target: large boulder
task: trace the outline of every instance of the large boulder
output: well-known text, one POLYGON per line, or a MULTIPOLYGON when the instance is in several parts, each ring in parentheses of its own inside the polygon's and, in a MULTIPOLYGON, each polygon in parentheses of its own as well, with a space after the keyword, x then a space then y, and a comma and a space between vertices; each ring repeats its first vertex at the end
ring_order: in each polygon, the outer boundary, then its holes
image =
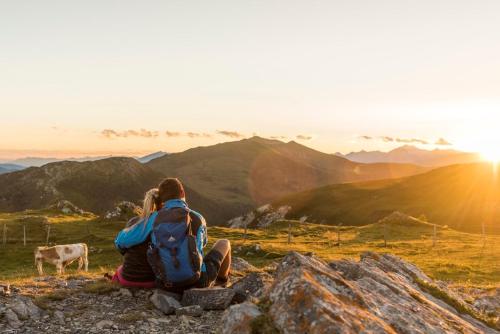
POLYGON ((276 328, 285 334, 300 333, 476 333, 499 333, 469 315, 461 314, 448 304, 449 299, 443 300, 426 292, 425 286, 433 286, 432 280, 414 266, 392 255, 364 254, 360 262, 344 260, 328 264, 312 256, 306 256, 293 252, 286 256, 277 269, 275 279, 268 296, 271 303, 268 314, 276 328))
POLYGON ((262 272, 253 272, 235 282, 231 287, 236 293, 240 298, 238 301, 242 301, 250 299, 252 297, 256 298, 260 298, 267 294, 268 290, 271 285, 272 281, 272 277, 268 273, 262 272))
POLYGON ((30 298, 23 297, 19 297, 7 304, 7 307, 11 309, 17 316, 21 320, 34 319, 38 319, 42 313, 42 310, 36 306, 30 298))

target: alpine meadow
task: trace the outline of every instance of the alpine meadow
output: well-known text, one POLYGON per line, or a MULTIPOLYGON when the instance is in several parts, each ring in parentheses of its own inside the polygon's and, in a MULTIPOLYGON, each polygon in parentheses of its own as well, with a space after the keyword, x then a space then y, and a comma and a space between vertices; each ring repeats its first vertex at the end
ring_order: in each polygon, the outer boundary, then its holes
POLYGON ((494 1, 422 1, 414 3, 395 1, 224 1, 205 3, 193 1, 55 2, 0 3, 0 40, 3 45, 0 68, 0 333, 324 334, 334 333, 415 334, 500 334, 500 82, 499 3, 494 1))

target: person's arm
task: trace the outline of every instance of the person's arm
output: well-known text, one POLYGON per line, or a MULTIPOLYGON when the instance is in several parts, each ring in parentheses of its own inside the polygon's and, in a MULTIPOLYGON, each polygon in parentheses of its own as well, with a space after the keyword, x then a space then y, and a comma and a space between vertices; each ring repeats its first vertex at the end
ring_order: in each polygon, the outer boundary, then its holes
POLYGON ((140 244, 145 241, 151 232, 154 221, 157 215, 157 212, 154 212, 149 218, 147 223, 140 222, 132 226, 133 227, 126 228, 119 232, 115 240, 115 246, 122 252, 127 249, 136 245, 140 244))
MULTIPOLYGON (((207 245, 208 241, 208 238, 206 222, 203 216, 197 212, 191 210, 191 214, 192 213, 200 220, 200 224, 198 228, 194 233, 196 234, 196 245, 198 250, 203 257, 203 253, 204 255, 203 248, 207 245)), ((201 270, 202 272, 206 272, 206 266, 204 262, 202 262, 201 270)))
POLYGON ((200 225, 195 233, 196 233, 196 237, 197 247, 199 251, 203 254, 203 248, 207 246, 208 240, 207 227, 205 218, 202 215, 195 211, 191 210, 191 214, 192 212, 200 221, 200 225))

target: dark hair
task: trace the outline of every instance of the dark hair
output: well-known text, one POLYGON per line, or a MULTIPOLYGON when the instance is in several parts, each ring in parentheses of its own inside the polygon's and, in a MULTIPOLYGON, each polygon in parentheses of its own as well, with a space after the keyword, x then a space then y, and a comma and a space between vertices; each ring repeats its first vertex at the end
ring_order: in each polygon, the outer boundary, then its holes
POLYGON ((158 189, 158 194, 156 206, 160 209, 163 203, 169 200, 185 198, 185 191, 183 186, 181 182, 176 178, 166 178, 159 184, 158 189))

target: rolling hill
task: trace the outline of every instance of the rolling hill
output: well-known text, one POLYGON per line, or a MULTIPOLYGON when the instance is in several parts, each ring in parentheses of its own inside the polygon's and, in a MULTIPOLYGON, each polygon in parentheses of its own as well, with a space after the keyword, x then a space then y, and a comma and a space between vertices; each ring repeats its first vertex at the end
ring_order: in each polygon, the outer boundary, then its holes
POLYGON ((399 211, 415 216, 425 215, 431 223, 446 225, 463 231, 480 232, 483 221, 489 233, 500 233, 500 174, 489 163, 479 163, 447 166, 426 173, 400 179, 346 184, 332 185, 291 195, 276 201, 275 205, 289 205, 293 208, 288 216, 293 217, 308 216, 318 222, 324 222, 328 224, 365 225, 372 223, 386 216, 393 211, 399 211))
POLYGON ((354 152, 344 155, 337 153, 337 155, 355 162, 366 163, 408 163, 431 167, 438 167, 456 164, 472 163, 481 161, 480 154, 474 153, 462 152, 454 150, 442 150, 438 149, 432 150, 425 150, 409 145, 405 145, 388 152, 376 151, 366 151, 354 152))
POLYGON ((178 177, 189 186, 208 198, 214 199, 230 208, 238 207, 242 212, 258 205, 267 203, 288 194, 329 184, 368 180, 403 177, 426 171, 425 168, 407 164, 365 164, 355 163, 343 158, 320 152, 294 142, 285 143, 280 141, 255 137, 239 141, 224 143, 212 146, 195 148, 179 153, 170 154, 153 160, 145 165, 163 174, 178 177))
MULTIPOLYGON (((157 185, 164 176, 132 158, 109 158, 103 160, 83 162, 71 162, 67 161, 51 163, 41 167, 34 167, 0 176, 0 211, 6 211, 10 212, 28 209, 42 209, 61 199, 68 200, 84 210, 96 213, 102 213, 112 208, 121 201, 132 201, 139 204, 142 199, 145 191, 157 185)), ((222 208, 213 201, 205 198, 188 187, 186 191, 192 207, 205 213, 207 220, 217 222, 222 221, 227 218, 223 213, 222 208)), ((227 215, 234 214, 229 211, 227 215)))
POLYGON ((255 137, 250 139, 197 148, 178 153, 165 155, 144 164, 132 158, 110 158, 84 162, 66 161, 50 163, 40 167, 33 167, 17 172, 0 175, 0 211, 13 211, 42 208, 61 199, 69 200, 84 210, 101 213, 114 207, 118 201, 127 200, 138 203, 147 189, 157 185, 160 180, 167 176, 179 177, 186 185, 189 201, 193 209, 202 211, 212 225, 218 225, 261 204, 266 203, 286 195, 328 184, 406 176, 427 170, 414 165, 396 164, 364 164, 354 163, 346 159, 319 152, 293 142, 287 143, 255 137))

